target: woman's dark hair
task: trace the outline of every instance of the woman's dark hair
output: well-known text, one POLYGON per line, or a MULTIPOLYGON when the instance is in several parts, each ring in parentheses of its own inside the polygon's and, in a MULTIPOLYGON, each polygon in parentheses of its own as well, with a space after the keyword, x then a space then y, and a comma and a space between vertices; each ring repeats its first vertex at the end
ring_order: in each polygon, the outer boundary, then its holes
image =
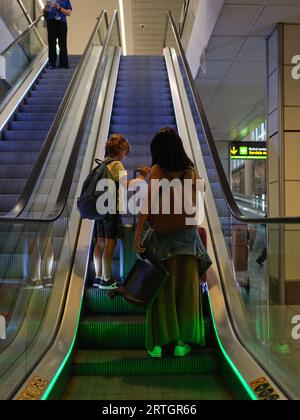
POLYGON ((152 165, 158 165, 168 171, 176 172, 179 171, 187 170, 189 167, 194 166, 192 162, 187 155, 184 148, 183 143, 180 137, 173 128, 165 128, 158 131, 153 140, 151 144, 152 161, 152 165))

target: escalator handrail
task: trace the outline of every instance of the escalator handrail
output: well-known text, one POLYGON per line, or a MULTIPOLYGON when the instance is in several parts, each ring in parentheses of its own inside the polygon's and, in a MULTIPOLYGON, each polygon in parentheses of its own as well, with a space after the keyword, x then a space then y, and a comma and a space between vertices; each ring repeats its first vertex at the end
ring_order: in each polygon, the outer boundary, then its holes
POLYGON ((218 153, 215 141, 206 116, 202 102, 194 81, 193 77, 180 37, 172 12, 168 11, 167 14, 163 49, 167 46, 167 36, 169 24, 170 22, 176 42, 181 55, 183 64, 186 72, 193 97, 200 119, 208 146, 218 175, 225 199, 225 201, 233 217, 242 223, 251 224, 300 224, 300 216, 295 217, 249 218, 243 215, 236 202, 233 195, 224 169, 218 153))
MULTIPOLYGON (((81 142, 84 131, 86 127, 92 103, 94 98, 95 90, 99 72, 104 62, 105 58, 115 23, 116 23, 118 31, 118 41, 121 46, 121 39, 118 12, 116 9, 113 14, 108 30, 97 66, 90 93, 88 99, 81 121, 80 125, 68 162, 55 206, 55 209, 48 218, 39 218, 5 217, 0 217, 0 223, 25 224, 23 223, 45 224, 52 223, 60 218, 66 206, 69 193, 74 175, 81 142)), ((107 13, 105 10, 99 19, 99 23, 104 14, 107 18, 107 13)), ((93 37, 92 36, 90 40, 92 43, 93 37)), ((96 33, 94 30, 93 35, 96 33)))
POLYGON ((21 34, 8 46, 0 53, 0 56, 4 56, 8 52, 15 46, 21 42, 37 25, 41 20, 43 17, 43 15, 40 15, 34 22, 29 25, 25 31, 21 34))
MULTIPOLYGON (((33 22, 32 21, 28 13, 26 8, 21 0, 17 0, 17 4, 18 3, 26 18, 29 23, 29 24, 33 22)), ((38 4, 39 2, 34 1, 35 5, 36 3, 38 4)))
POLYGON ((107 30, 108 28, 108 15, 106 10, 103 10, 101 14, 97 19, 97 22, 88 42, 84 52, 71 80, 51 127, 45 140, 37 161, 34 166, 30 176, 16 204, 7 217, 1 217, 0 221, 16 221, 24 210, 30 199, 43 168, 45 162, 48 156, 50 150, 55 140, 58 131, 74 91, 77 84, 78 78, 85 63, 85 60, 92 42, 104 18, 107 30))

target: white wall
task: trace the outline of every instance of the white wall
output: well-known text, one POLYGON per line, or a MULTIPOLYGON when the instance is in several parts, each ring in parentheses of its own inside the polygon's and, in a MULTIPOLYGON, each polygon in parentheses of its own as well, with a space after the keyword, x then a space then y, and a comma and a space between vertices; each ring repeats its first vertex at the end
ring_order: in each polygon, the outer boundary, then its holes
POLYGON ((99 16, 102 10, 107 8, 110 18, 114 9, 118 9, 118 0, 71 0, 73 8, 72 16, 68 18, 68 26, 69 30, 68 37, 68 42, 69 54, 82 54, 94 27, 96 23, 96 17, 99 16))
POLYGON ((197 1, 193 0, 191 4, 184 37, 185 38, 186 52, 189 63, 194 77, 196 77, 200 67, 201 57, 204 51, 207 46, 212 34, 225 0, 201 0, 197 1), (189 40, 186 39, 189 35, 189 40))

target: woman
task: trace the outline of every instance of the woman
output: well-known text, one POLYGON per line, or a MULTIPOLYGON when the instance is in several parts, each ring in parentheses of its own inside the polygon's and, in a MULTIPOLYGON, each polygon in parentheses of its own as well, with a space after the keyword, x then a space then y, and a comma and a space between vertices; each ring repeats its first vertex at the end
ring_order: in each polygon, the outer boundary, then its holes
POLYGON ((56 3, 49 1, 46 2, 45 15, 47 22, 48 37, 49 53, 49 60, 48 69, 56 69, 57 55, 56 45, 58 40, 60 52, 60 59, 59 66, 66 69, 69 67, 67 45, 67 16, 71 16, 72 8, 70 0, 57 0, 56 3))
MULTIPOLYGON (((175 345, 174 356, 183 357, 190 353, 191 349, 188 343, 205 344, 205 335, 200 292, 199 261, 205 262, 205 271, 210 266, 211 262, 202 243, 196 226, 183 226, 177 231, 174 225, 174 232, 161 234, 153 228, 149 229, 142 244, 141 238, 145 222, 150 221, 152 226, 159 226, 161 214, 156 216, 149 214, 142 214, 137 227, 135 241, 135 249, 138 254, 145 251, 145 247, 160 258, 170 275, 169 279, 160 291, 158 298, 147 313, 146 347, 150 356, 160 358, 162 354, 162 347, 171 343, 175 345)), ((151 180, 162 180, 189 179, 198 178, 194 166, 186 154, 182 141, 175 131, 167 128, 159 131, 151 144, 151 149, 153 164, 150 175, 151 180)), ((161 225, 168 224, 165 218, 161 225)), ((167 217, 173 218, 174 214, 167 217)))

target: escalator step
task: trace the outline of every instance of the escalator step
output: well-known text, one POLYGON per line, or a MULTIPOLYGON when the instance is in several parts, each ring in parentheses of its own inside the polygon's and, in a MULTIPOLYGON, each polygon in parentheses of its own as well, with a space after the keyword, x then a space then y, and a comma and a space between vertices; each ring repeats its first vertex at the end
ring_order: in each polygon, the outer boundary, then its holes
POLYGON ((13 152, 20 153, 39 153, 41 149, 42 145, 40 142, 32 141, 23 142, 21 141, 8 142, 0 141, 0 153, 15 153, 13 152))
MULTIPOLYGON (((129 98, 125 99, 115 99, 114 103, 114 107, 115 109, 119 107, 124 108, 128 107, 126 108, 130 109, 132 107, 145 107, 145 100, 141 99, 132 98, 129 98)), ((163 101, 159 99, 150 98, 147 102, 147 107, 151 106, 154 108, 154 112, 156 107, 163 107, 167 108, 172 107, 173 104, 171 99, 164 99, 164 101, 163 101)))
POLYGON ((19 196, 19 194, 3 194, 1 195, 0 196, 0 205, 1 213, 7 213, 11 211, 17 203, 19 196))
POLYGON ((25 141, 23 142, 30 141, 34 141, 43 142, 46 137, 48 133, 48 131, 25 131, 27 132, 19 131, 9 131, 7 130, 3 132, 3 140, 8 141, 25 141))
POLYGON ((15 165, 11 164, 13 165, 1 165, 0 168, 0 179, 20 179, 29 177, 31 173, 32 169, 32 165, 15 165))
POLYGON ((126 375, 109 377, 109 387, 108 384, 108 378, 104 376, 73 376, 64 397, 65 400, 90 400, 101 401, 109 399, 117 401, 131 401, 134 395, 134 400, 155 401, 211 401, 230 400, 231 397, 226 388, 223 380, 218 374, 202 375, 167 375, 157 373, 157 375, 138 375, 140 376, 126 375))
POLYGON ((52 122, 49 120, 45 120, 41 121, 38 120, 34 121, 13 121, 9 123, 8 128, 9 130, 14 131, 22 131, 23 133, 32 132, 40 132, 47 131, 50 129, 52 122))
POLYGON ((169 375, 167 374, 176 375, 213 375, 217 373, 219 368, 217 360, 214 351, 204 350, 199 349, 194 351, 190 356, 180 359, 173 357, 158 359, 150 359, 145 350, 134 350, 126 351, 122 350, 108 351, 80 351, 75 358, 74 369, 74 375, 79 376, 94 376, 105 375, 109 376, 122 375, 169 375))
MULTIPOLYGON (((151 114, 149 115, 144 115, 140 116, 138 115, 116 116, 112 116, 111 123, 114 124, 119 125, 117 124, 123 125, 134 124, 138 125, 143 124, 145 125, 150 124, 156 125, 158 124, 162 127, 176 124, 176 121, 174 116, 154 116, 151 114)), ((134 149, 134 153, 135 155, 135 151, 134 149)))
POLYGON ((145 316, 128 316, 107 315, 103 316, 84 316, 79 327, 79 340, 81 349, 114 349, 121 348, 126 349, 143 348, 145 337, 145 316))
POLYGON ((48 121, 52 123, 52 122, 54 119, 56 114, 54 113, 49 113, 51 112, 47 113, 17 113, 15 116, 15 121, 19 121, 17 122, 24 121, 28 122, 31 121, 36 122, 36 123, 40 121, 48 121))
POLYGON ((142 156, 130 155, 124 160, 124 164, 125 166, 128 170, 132 169, 136 169, 144 165, 151 167, 152 161, 149 151, 149 146, 147 146, 148 148, 148 152, 146 155, 142 156))
MULTIPOLYGON (((116 349, 120 348, 125 349, 143 349, 145 344, 146 324, 146 320, 144 316, 118 314, 112 315, 105 315, 91 316, 85 316, 83 317, 79 327, 79 341, 81 349, 116 349)), ((210 319, 205 319, 206 346, 210 348, 214 347, 213 326, 210 319)))
POLYGON ((114 106, 112 116, 115 117, 121 116, 123 119, 124 117, 133 118, 136 116, 148 117, 149 115, 153 116, 157 116, 174 117, 174 108, 167 106, 158 106, 154 109, 146 104, 139 107, 135 106, 129 107, 123 106, 115 107, 114 106))
MULTIPOLYGON (((145 124, 141 125, 125 124, 111 124, 110 128, 110 132, 115 133, 126 133, 132 135, 136 137, 140 135, 140 134, 149 133, 153 133, 155 134, 161 127, 161 125, 157 124, 145 124)), ((170 125, 170 128, 174 128, 176 131, 177 127, 178 126, 174 125, 170 125)))
MULTIPOLYGON (((9 194, 14 195, 21 194, 25 186, 26 182, 26 180, 22 179, 16 179, 12 180, 11 179, 9 183, 4 179, 0 179, 0 196, 3 195, 7 195, 9 194)), ((0 155, 0 165, 1 163, 1 153, 0 155)))
POLYGON ((136 306, 130 304, 120 297, 117 297, 113 300, 110 299, 106 293, 98 289, 88 288, 85 293, 84 304, 84 313, 88 315, 95 314, 109 314, 140 315, 145 314, 145 310, 136 306))

